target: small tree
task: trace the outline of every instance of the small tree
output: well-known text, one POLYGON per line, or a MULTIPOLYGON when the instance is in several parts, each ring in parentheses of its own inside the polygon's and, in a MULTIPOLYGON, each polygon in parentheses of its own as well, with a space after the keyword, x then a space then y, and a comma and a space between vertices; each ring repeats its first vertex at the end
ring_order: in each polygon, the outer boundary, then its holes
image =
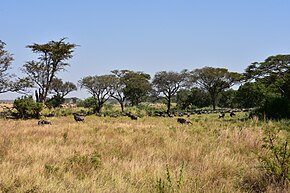
POLYGON ((263 84, 260 84, 256 82, 247 82, 239 87, 236 94, 235 100, 238 106, 242 108, 251 108, 260 106, 263 102, 264 102, 266 93, 266 89, 263 84))
POLYGON ((138 72, 128 71, 122 76, 121 80, 125 85, 124 92, 126 99, 128 99, 131 103, 132 106, 137 105, 145 99, 151 89, 151 86, 149 81, 150 79, 150 75, 142 72, 138 72))
POLYGON ((37 102, 46 102, 49 93, 51 89, 51 85, 54 78, 55 79, 57 73, 65 69, 69 64, 64 62, 73 57, 72 53, 74 52, 75 44, 68 43, 64 42, 66 38, 63 38, 58 41, 51 41, 45 44, 35 44, 30 45, 26 46, 31 49, 32 52, 40 54, 38 61, 30 61, 25 63, 22 68, 23 72, 27 74, 29 80, 38 88, 35 92, 37 102))
POLYGON ((156 73, 154 77, 152 82, 153 86, 156 90, 158 93, 162 93, 164 95, 167 102, 167 113, 170 113, 170 110, 172 98, 178 91, 180 89, 186 84, 186 78, 188 77, 186 71, 183 71, 179 73, 177 72, 170 72, 163 71, 156 73))
POLYGON ((197 70, 192 71, 192 77, 194 82, 203 89, 205 89, 209 94, 211 98, 211 102, 214 110, 216 109, 217 101, 219 94, 226 89, 234 85, 232 84, 238 83, 241 79, 241 74, 233 72, 229 72, 228 69, 222 68, 203 67, 205 68, 199 69, 195 69, 197 70))
POLYGON ((77 90, 77 88, 75 84, 71 82, 64 82, 60 79, 57 78, 53 79, 51 86, 51 93, 55 95, 45 103, 49 106, 57 107, 61 105, 64 101, 65 96, 66 96, 71 92, 77 90))
POLYGON ((41 112, 43 108, 43 104, 41 103, 35 102, 32 97, 33 96, 26 96, 19 98, 14 101, 13 106, 17 111, 18 113, 18 117, 23 119, 30 118, 40 118, 40 112, 41 112))
POLYGON ((12 75, 6 72, 9 70, 9 69, 13 60, 13 58, 11 54, 7 51, 4 49, 6 44, 0 40, 0 93, 4 93, 15 89, 13 89, 13 84, 11 80, 10 80, 12 77, 12 75))
POLYGON ((84 88, 88 90, 88 91, 92 96, 92 97, 96 99, 95 102, 96 102, 95 106, 94 110, 93 108, 94 113, 100 113, 103 106, 107 100, 111 97, 113 93, 113 89, 112 85, 114 85, 115 81, 115 76, 113 75, 102 75, 100 76, 88 76, 83 78, 79 81, 81 85, 81 88, 84 88))
POLYGON ((124 105, 126 98, 126 94, 125 96, 124 90, 126 86, 123 78, 127 72, 130 72, 127 70, 120 70, 122 71, 116 70, 112 70, 114 71, 110 71, 115 75, 115 80, 113 86, 113 93, 111 97, 118 101, 121 107, 121 111, 124 112, 124 105))

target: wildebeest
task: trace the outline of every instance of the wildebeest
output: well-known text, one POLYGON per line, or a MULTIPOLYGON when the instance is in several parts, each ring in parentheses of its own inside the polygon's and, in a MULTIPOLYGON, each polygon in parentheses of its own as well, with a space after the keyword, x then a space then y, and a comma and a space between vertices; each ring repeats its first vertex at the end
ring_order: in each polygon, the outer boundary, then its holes
POLYGON ((191 122, 183 118, 178 118, 177 121, 178 122, 182 124, 193 124, 191 122))
POLYGON ((128 112, 125 114, 133 120, 137 120, 139 118, 137 116, 132 114, 131 112, 128 112))
POLYGON ((219 118, 224 118, 225 117, 225 113, 223 112, 222 111, 219 115, 219 118))
POLYGON ((230 117, 236 116, 235 115, 235 114, 232 110, 230 113, 230 117))
POLYGON ((54 117, 56 115, 53 113, 48 113, 50 114, 46 114, 45 117, 54 117))
POLYGON ((73 116, 74 114, 74 120, 77 122, 81 121, 84 122, 84 118, 81 118, 78 114, 74 113, 73 116))
POLYGON ((47 120, 39 120, 38 123, 38 125, 42 125, 49 124, 51 125, 51 122, 47 120))

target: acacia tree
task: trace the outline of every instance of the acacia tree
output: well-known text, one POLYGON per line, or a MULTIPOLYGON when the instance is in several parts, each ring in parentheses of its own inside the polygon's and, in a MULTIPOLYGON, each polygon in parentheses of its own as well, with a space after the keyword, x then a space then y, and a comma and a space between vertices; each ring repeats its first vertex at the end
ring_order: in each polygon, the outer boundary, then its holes
POLYGON ((52 82, 58 72, 66 69, 64 68, 70 65, 64 61, 73 57, 72 53, 74 52, 75 44, 67 43, 65 42, 65 38, 63 38, 58 41, 50 41, 44 44, 36 44, 28 45, 27 48, 30 48, 34 54, 35 53, 40 54, 38 61, 29 61, 24 64, 22 69, 24 73, 26 73, 28 77, 27 78, 38 88, 35 92, 37 102, 45 102, 50 91, 52 82))
POLYGON ((151 89, 151 86, 149 81, 150 79, 150 75, 142 72, 127 71, 121 78, 121 80, 125 85, 124 92, 126 99, 128 99, 131 103, 132 106, 137 105, 145 99, 151 89))
POLYGON ((265 85, 274 93, 276 93, 283 97, 286 97, 289 101, 290 99, 290 55, 277 55, 275 56, 271 56, 267 58, 262 62, 257 62, 253 63, 249 66, 246 68, 245 73, 246 80, 254 80, 260 84, 264 84, 265 85))
POLYGON ((250 65, 246 70, 245 74, 246 80, 255 80, 254 84, 260 89, 258 91, 262 94, 263 100, 258 102, 258 108, 255 114, 259 116, 273 119, 290 118, 290 55, 275 55, 267 58, 262 62, 256 62, 250 65))
POLYGON ((167 113, 170 113, 171 102, 172 98, 179 90, 181 88, 187 83, 186 80, 188 76, 187 75, 187 71, 185 70, 179 73, 177 72, 171 72, 173 71, 167 72, 165 71, 157 72, 154 77, 152 82, 153 86, 153 87, 158 93, 162 93, 164 95, 167 102, 167 113))
POLYGON ((66 96, 71 92, 77 90, 77 88, 75 84, 71 82, 64 82, 60 79, 58 78, 54 78, 51 84, 51 89, 50 93, 53 94, 54 94, 52 98, 46 101, 46 104, 49 106, 57 107, 64 103, 65 97, 66 96))
POLYGON ((115 78, 114 84, 112 85, 113 87, 113 94, 110 96, 113 98, 116 100, 117 100, 121 107, 121 111, 124 112, 124 104, 126 99, 126 95, 124 94, 124 90, 126 86, 123 78, 126 73, 130 71, 126 70, 112 70, 114 71, 110 71, 114 74, 115 78))
POLYGON ((7 51, 4 49, 6 44, 2 41, 0 39, 0 93, 4 93, 13 90, 13 84, 10 79, 13 76, 6 72, 9 70, 9 69, 13 60, 13 58, 11 54, 7 51))
POLYGON ((102 108, 105 103, 112 95, 114 91, 113 90, 113 86, 111 85, 114 85, 116 78, 114 75, 103 75, 99 76, 89 76, 82 78, 79 82, 81 86, 81 88, 84 88, 88 90, 88 91, 92 96, 95 100, 95 105, 93 109, 93 112, 96 113, 100 113, 102 108))
POLYGON ((230 88, 232 86, 236 83, 238 83, 241 79, 241 74, 234 72, 229 72, 228 69, 222 68, 205 67, 201 69, 196 69, 192 71, 192 75, 193 81, 194 82, 203 89, 204 89, 209 93, 211 100, 212 105, 214 111, 216 108, 217 100, 220 93, 226 89, 230 88))
POLYGON ((53 79, 51 86, 52 93, 56 93, 54 94, 58 96, 61 98, 63 98, 69 94, 70 92, 75 91, 77 90, 77 86, 74 83, 70 82, 64 82, 60 79, 58 78, 54 78, 56 79, 53 79))

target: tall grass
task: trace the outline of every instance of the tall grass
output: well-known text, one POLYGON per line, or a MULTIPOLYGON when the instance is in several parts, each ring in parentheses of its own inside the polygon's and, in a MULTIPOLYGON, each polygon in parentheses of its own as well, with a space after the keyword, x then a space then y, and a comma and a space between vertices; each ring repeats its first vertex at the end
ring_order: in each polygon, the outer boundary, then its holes
POLYGON ((0 191, 5 192, 252 192, 262 190, 270 192, 277 190, 270 184, 263 184, 259 186, 254 185, 260 182, 262 174, 258 168, 259 164, 257 153, 263 151, 262 144, 264 123, 257 120, 241 121, 237 120, 242 117, 218 119, 216 115, 194 115, 189 118, 193 125, 182 125, 177 123, 175 118, 164 118, 146 117, 133 121, 126 117, 113 118, 90 116, 85 118, 85 123, 76 123, 71 116, 65 117, 49 118, 53 125, 37 126, 37 120, 0 120, 0 191))

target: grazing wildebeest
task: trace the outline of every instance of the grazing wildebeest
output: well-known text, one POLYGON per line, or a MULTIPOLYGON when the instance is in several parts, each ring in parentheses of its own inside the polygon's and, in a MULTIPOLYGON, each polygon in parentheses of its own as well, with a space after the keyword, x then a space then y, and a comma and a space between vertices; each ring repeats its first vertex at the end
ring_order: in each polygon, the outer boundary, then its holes
POLYGON ((38 125, 42 125, 49 124, 51 125, 51 122, 47 120, 39 120, 38 123, 38 125))
POLYGON ((45 117, 54 117, 56 115, 52 113, 48 113, 50 114, 46 114, 45 117))
POLYGON ((230 117, 232 117, 236 115, 232 110, 230 113, 230 117))
POLYGON ((137 120, 138 118, 138 117, 134 115, 130 112, 128 112, 125 114, 133 120, 137 120))
POLYGON ((183 118, 178 118, 177 121, 178 122, 182 124, 193 124, 191 122, 183 118))
POLYGON ((222 111, 219 115, 219 118, 224 118, 225 117, 225 113, 223 112, 222 111))
POLYGON ((103 116, 100 114, 102 113, 96 113, 95 115, 99 117, 103 116))
POLYGON ((84 122, 84 118, 81 118, 78 114, 74 113, 73 116, 74 114, 74 120, 77 122, 81 121, 84 122))

